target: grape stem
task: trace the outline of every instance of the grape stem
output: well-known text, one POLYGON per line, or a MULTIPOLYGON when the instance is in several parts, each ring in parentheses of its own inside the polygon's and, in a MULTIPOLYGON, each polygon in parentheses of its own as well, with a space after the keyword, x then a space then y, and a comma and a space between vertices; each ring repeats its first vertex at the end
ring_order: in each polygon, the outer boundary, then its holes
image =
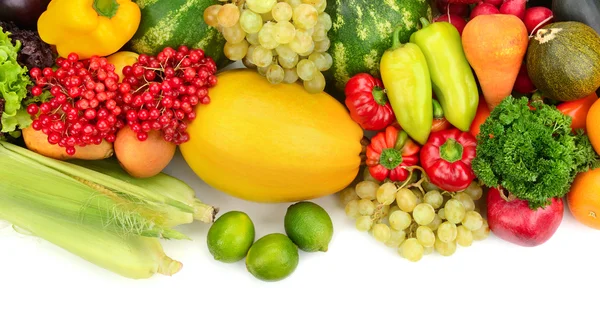
POLYGON ((403 166, 401 167, 405 169, 410 172, 408 177, 405 181, 398 189, 417 187, 421 192, 421 193, 425 194, 425 192, 422 186, 423 182, 429 181, 425 171, 422 167, 418 166, 414 165, 416 166, 403 166), (410 183, 411 180, 414 174, 415 170, 419 170, 421 173, 421 178, 417 181, 413 183, 410 183))

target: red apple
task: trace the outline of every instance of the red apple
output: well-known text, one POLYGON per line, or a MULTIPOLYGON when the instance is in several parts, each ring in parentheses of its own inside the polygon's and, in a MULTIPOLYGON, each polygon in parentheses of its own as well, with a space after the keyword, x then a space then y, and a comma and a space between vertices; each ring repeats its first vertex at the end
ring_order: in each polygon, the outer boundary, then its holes
POLYGON ((437 22, 443 21, 444 22, 448 22, 455 26, 459 33, 461 35, 467 23, 465 19, 459 16, 451 14, 451 15, 444 14, 436 18, 434 21, 437 22))
POLYGON ((522 200, 517 199, 510 201, 506 201, 501 195, 499 190, 492 188, 488 191, 487 202, 487 211, 488 223, 491 231, 498 237, 507 241, 521 246, 532 247, 542 244, 549 240, 554 234, 562 221, 564 208, 562 199, 558 198, 553 199, 551 204, 544 208, 539 208, 535 210, 531 210, 527 202, 522 200))

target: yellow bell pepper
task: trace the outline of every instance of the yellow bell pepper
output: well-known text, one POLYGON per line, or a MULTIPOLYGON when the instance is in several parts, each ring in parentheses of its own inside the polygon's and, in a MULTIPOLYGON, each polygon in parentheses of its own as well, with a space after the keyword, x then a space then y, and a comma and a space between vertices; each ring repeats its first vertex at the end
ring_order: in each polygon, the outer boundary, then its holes
POLYGON ((52 0, 45 11, 38 20, 38 32, 42 40, 48 44, 55 45, 60 56, 65 58, 71 53, 77 53, 81 59, 89 58, 94 55, 105 56, 115 53, 131 39, 138 29, 141 18, 141 11, 137 4, 129 0, 52 0))
POLYGON ((137 53, 126 51, 121 51, 111 55, 111 56, 107 57, 107 61, 115 66, 115 71, 119 76, 119 82, 123 81, 124 76, 122 72, 125 66, 130 66, 137 62, 139 56, 137 53))

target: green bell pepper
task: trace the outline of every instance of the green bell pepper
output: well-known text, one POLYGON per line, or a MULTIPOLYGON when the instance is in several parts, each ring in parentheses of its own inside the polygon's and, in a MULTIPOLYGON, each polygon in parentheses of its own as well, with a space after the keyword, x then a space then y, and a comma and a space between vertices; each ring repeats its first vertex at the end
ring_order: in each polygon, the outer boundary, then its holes
POLYGON ((423 145, 427 142, 430 133, 433 120, 432 89, 431 80, 425 56, 417 45, 410 43, 402 44, 399 39, 400 28, 394 32, 392 47, 383 53, 380 63, 380 74, 386 90, 388 98, 398 122, 404 131, 415 141, 423 145))
POLYGON ((479 100, 479 92, 473 72, 466 58, 462 45, 461 38, 457 30, 452 24, 445 22, 430 23, 427 19, 421 18, 421 29, 413 33, 410 38, 410 43, 416 44, 422 50, 427 62, 431 77, 433 90, 442 107, 446 119, 454 126, 463 131, 468 131, 476 114, 479 100))

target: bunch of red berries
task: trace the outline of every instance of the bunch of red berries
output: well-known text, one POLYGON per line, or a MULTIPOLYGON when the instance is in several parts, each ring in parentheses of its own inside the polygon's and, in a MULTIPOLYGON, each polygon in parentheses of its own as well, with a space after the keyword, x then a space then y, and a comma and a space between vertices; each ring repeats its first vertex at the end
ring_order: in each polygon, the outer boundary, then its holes
POLYGON ((27 112, 33 117, 32 128, 42 132, 48 136, 48 143, 65 148, 68 155, 75 155, 75 146, 98 145, 104 140, 114 142, 116 138, 116 131, 125 125, 122 115, 122 110, 117 101, 119 86, 119 77, 115 72, 115 67, 104 58, 96 57, 80 61, 78 55, 73 53, 66 58, 58 58, 56 62, 58 68, 54 70, 49 67, 43 69, 37 68, 32 68, 29 73, 35 84, 31 91, 34 96, 39 96, 46 90, 50 92, 51 96, 48 101, 40 104, 32 104, 27 107, 27 112))
POLYGON ((218 68, 212 58, 205 56, 204 51, 200 49, 189 49, 185 46, 180 46, 177 51, 170 47, 166 48, 155 57, 142 54, 134 65, 124 67, 123 72, 124 78, 118 89, 119 95, 117 99, 121 101, 127 124, 137 135, 138 140, 142 141, 148 138, 148 132, 154 130, 162 132, 165 140, 178 145, 186 142, 190 139, 187 130, 188 123, 194 120, 196 116, 194 108, 197 104, 208 104, 210 100, 207 90, 217 84, 216 72, 218 68))

